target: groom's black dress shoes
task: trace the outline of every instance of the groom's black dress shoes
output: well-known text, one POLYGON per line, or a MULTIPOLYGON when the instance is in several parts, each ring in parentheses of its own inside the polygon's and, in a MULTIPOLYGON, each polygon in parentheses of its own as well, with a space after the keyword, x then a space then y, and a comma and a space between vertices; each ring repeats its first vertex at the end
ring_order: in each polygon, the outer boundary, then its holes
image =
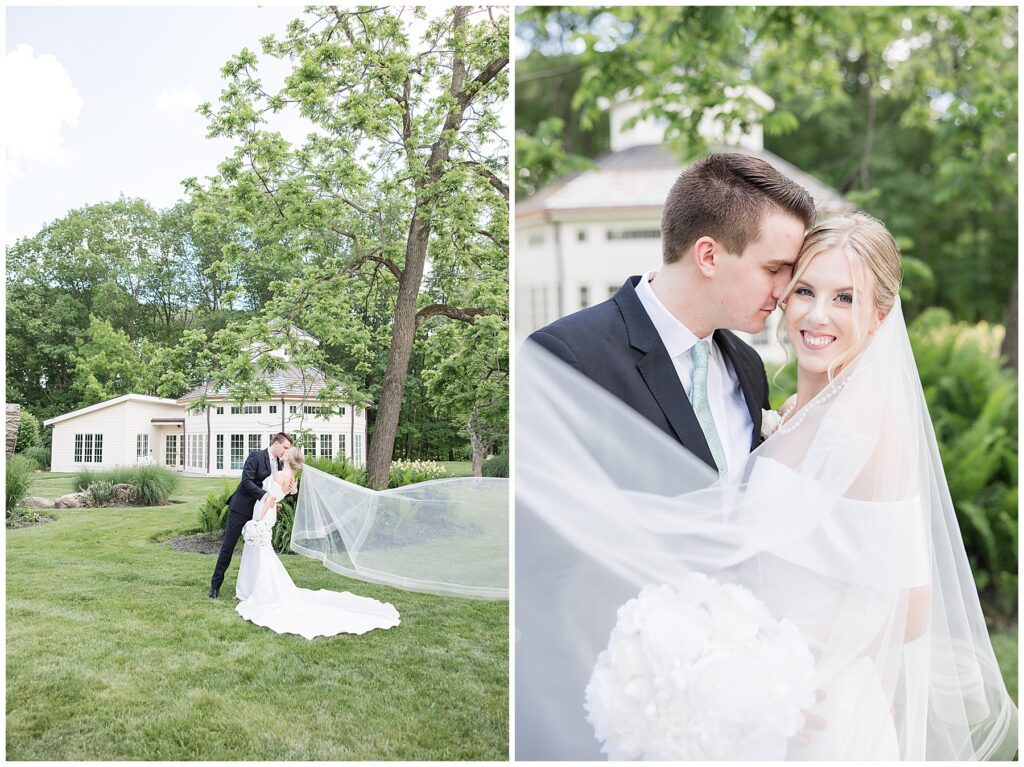
POLYGON ((219 595, 219 589, 215 587, 211 587, 209 594, 209 599, 217 599, 219 595))

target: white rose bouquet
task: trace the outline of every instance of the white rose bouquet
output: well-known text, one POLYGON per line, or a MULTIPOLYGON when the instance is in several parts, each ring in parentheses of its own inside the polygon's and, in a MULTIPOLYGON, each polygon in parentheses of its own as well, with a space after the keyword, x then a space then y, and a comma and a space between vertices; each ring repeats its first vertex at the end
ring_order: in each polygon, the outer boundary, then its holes
POLYGON ((242 536, 245 543, 255 546, 272 546, 273 527, 264 520, 250 520, 243 525, 242 536))
POLYGON ((666 585, 644 587, 638 596, 620 607, 607 649, 601 652, 586 690, 585 710, 604 753, 612 760, 779 760, 785 757, 787 742, 804 724, 803 711, 815 703, 813 656, 801 632, 788 620, 773 620, 764 604, 742 586, 722 583, 700 574, 688 575, 677 591, 666 585))

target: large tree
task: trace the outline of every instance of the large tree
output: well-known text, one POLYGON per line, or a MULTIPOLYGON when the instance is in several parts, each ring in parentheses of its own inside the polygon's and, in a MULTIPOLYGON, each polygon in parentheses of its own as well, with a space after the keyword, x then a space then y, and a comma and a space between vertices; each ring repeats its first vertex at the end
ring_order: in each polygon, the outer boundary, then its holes
MULTIPOLYGON (((208 184, 189 183, 195 199, 210 212, 207 216, 236 231, 235 246, 227 250, 222 270, 247 270, 267 275, 256 304, 280 316, 280 296, 304 302, 287 314, 290 320, 304 314, 304 329, 320 338, 325 347, 307 360, 328 363, 332 347, 348 342, 368 347, 370 330, 360 328, 353 280, 371 291, 390 290, 392 307, 386 368, 381 381, 367 466, 374 486, 385 487, 416 332, 438 316, 469 323, 492 310, 485 306, 435 302, 421 290, 430 252, 443 252, 448 259, 468 259, 480 247, 507 259, 507 218, 494 217, 494 210, 508 206, 507 147, 500 119, 508 88, 508 18, 503 9, 453 7, 431 18, 420 10, 309 8, 306 16, 290 24, 285 35, 263 39, 263 53, 287 62, 291 68, 281 89, 266 89, 258 76, 259 59, 245 49, 224 66, 227 85, 217 106, 204 105, 211 136, 230 136, 236 148, 208 184), (276 112, 296 112, 311 129, 301 145, 293 145, 271 126, 276 112), (443 243, 434 233, 439 221, 450 234, 443 243)), ((348 378, 350 392, 358 382, 348 378)))

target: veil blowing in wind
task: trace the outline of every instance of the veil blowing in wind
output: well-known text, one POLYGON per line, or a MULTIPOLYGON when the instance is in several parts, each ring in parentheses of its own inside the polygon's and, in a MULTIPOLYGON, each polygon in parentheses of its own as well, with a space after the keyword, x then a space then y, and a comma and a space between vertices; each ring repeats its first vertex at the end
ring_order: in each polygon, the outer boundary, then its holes
MULTIPOLYGON (((731 758, 957 760, 1013 758, 1018 715, 1000 676, 959 529, 898 300, 862 353, 725 479, 635 412, 535 344, 524 345, 517 362, 516 461, 516 651, 517 759, 731 758), (826 728, 797 735, 792 723, 761 727, 790 681, 753 661, 752 640, 793 625, 814 663, 808 688, 820 692, 795 708, 825 719, 826 728), (642 612, 658 598, 677 612, 642 612), (686 597, 713 586, 717 597, 686 597), (718 705, 724 713, 715 720, 704 715, 718 705), (693 653, 679 649, 692 639, 693 653)), ((780 659, 804 657, 795 649, 780 659)))

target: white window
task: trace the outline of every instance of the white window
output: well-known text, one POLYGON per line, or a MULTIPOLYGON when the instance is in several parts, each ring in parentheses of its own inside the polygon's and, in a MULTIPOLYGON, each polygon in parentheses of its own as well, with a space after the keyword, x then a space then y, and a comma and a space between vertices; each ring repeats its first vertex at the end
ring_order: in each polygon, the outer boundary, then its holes
POLYGON ((333 446, 333 436, 330 434, 320 435, 320 457, 329 459, 333 458, 332 450, 333 446))
POLYGON ((608 287, 608 296, 611 297, 613 296, 618 292, 619 286, 612 285, 608 287))
POLYGON ((580 308, 585 308, 589 306, 588 286, 582 284, 579 289, 580 297, 580 308))
POLYGON ((268 413, 271 414, 276 414, 277 412, 277 405, 269 405, 268 408, 268 413))
POLYGON ((136 446, 137 460, 143 460, 148 459, 149 453, 149 434, 137 434, 137 442, 136 446))
POLYGON ((103 459, 102 456, 103 438, 103 434, 96 434, 94 437, 94 463, 101 463, 103 459))
POLYGON ((608 241, 619 240, 660 239, 661 234, 659 229, 649 228, 635 228, 637 229, 606 230, 606 237, 608 241))
POLYGON ((302 451, 305 456, 316 456, 317 440, 317 435, 312 433, 308 433, 301 436, 301 444, 302 451))
POLYGON ((245 455, 244 451, 245 435, 241 434, 232 434, 231 437, 230 453, 231 467, 232 470, 241 469, 243 466, 245 455))
POLYGON ((293 415, 297 413, 297 406, 295 405, 290 405, 289 408, 289 414, 293 414, 293 415))
POLYGON ((175 434, 170 434, 165 436, 165 465, 169 466, 173 466, 177 465, 178 459, 178 436, 175 434))
POLYGON ((338 455, 339 455, 347 459, 346 448, 346 434, 339 434, 339 442, 338 455))
POLYGON ((580 242, 585 242, 587 238, 587 232, 583 229, 578 229, 577 232, 577 240, 580 242))
POLYGON ((544 244, 544 233, 534 234, 529 235, 528 240, 528 245, 531 247, 538 247, 544 244))
POLYGON ((239 406, 233 405, 231 408, 231 414, 235 415, 242 414, 262 414, 262 405, 249 405, 239 406))
POLYGON ((75 434, 74 458, 74 462, 79 463, 83 462, 83 445, 84 435, 80 434, 75 434))
POLYGON ((216 414, 219 415, 223 415, 225 411, 223 406, 217 406, 216 409, 216 414))
POLYGON ((356 433, 358 434, 354 434, 353 455, 353 463, 358 466, 363 466, 362 434, 356 433))
POLYGON ((84 445, 83 462, 93 462, 93 451, 92 453, 93 439, 93 434, 84 434, 84 445))
POLYGON ((215 439, 216 449, 216 469, 221 470, 224 468, 224 434, 217 434, 215 439))
POLYGON ((261 449, 261 436, 258 434, 248 434, 248 452, 250 453, 261 449))

